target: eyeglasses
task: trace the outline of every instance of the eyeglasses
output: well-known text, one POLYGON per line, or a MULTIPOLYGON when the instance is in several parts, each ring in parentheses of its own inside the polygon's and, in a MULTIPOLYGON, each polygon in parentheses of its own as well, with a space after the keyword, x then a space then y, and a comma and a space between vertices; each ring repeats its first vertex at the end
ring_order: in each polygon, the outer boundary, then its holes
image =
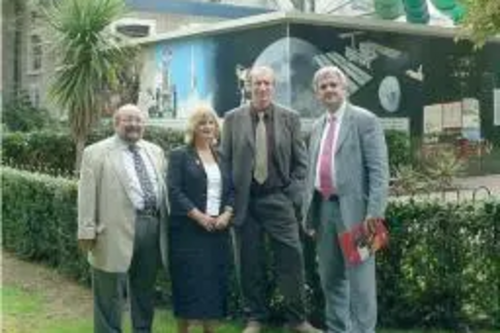
POLYGON ((320 87, 319 85, 320 90, 324 90, 328 88, 328 87, 332 88, 336 88, 337 86, 337 84, 332 82, 330 83, 321 84, 320 87))
POLYGON ((129 116, 124 116, 120 117, 119 121, 123 123, 130 124, 134 123, 135 124, 144 124, 145 121, 146 120, 141 117, 129 116))

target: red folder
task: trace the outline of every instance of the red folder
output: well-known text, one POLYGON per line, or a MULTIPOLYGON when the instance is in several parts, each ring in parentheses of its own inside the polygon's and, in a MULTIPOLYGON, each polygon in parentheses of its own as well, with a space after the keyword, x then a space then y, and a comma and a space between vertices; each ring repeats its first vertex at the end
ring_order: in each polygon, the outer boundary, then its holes
POLYGON ((355 225, 348 230, 339 234, 338 236, 340 245, 347 263, 350 266, 355 266, 365 261, 376 252, 386 246, 389 240, 389 235, 383 219, 372 219, 369 224, 365 221, 355 225))

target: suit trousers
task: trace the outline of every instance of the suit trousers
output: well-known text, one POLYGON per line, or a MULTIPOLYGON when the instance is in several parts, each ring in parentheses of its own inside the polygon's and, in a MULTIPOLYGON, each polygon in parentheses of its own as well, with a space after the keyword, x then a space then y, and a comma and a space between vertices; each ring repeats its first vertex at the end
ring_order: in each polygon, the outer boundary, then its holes
POLYGON ((251 197, 246 219, 242 225, 236 228, 236 237, 238 253, 237 257, 240 281, 244 303, 243 308, 246 319, 262 322, 268 320, 268 311, 266 297, 266 285, 267 281, 264 240, 264 232, 267 233, 274 256, 278 288, 283 296, 285 303, 286 318, 292 325, 302 322, 305 318, 304 264, 302 248, 299 236, 299 227, 291 200, 281 190, 270 194, 255 196, 251 197))
POLYGON ((341 213, 338 201, 323 200, 318 198, 321 202, 315 207, 319 207, 319 214, 320 222, 317 237, 317 249, 319 273, 326 304, 325 316, 327 331, 333 333, 375 333, 377 314, 375 265, 374 256, 358 266, 347 267, 338 241, 336 225, 341 221, 341 213))
POLYGON ((128 283, 128 293, 130 301, 131 319, 134 333, 151 333, 154 310, 154 287, 158 270, 161 263, 159 245, 159 218, 151 216, 138 214, 136 218, 134 246, 132 261, 128 271, 123 273, 107 272, 93 268, 94 317, 94 333, 122 333, 122 315, 124 304, 124 284, 128 283))

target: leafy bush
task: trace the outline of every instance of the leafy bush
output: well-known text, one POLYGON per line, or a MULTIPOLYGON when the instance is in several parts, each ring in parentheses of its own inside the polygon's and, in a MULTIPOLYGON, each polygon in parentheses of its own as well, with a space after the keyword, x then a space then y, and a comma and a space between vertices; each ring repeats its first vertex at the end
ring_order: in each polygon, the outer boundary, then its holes
POLYGON ((412 159, 412 155, 411 142, 410 137, 408 133, 403 131, 389 130, 385 131, 385 135, 389 153, 389 162, 391 174, 392 174, 399 168, 411 165, 412 159))
POLYGON ((26 132, 41 129, 51 122, 49 114, 46 109, 40 109, 33 106, 29 98, 26 94, 22 94, 9 101, 5 102, 3 113, 2 122, 9 131, 19 131, 26 132))
MULTIPOLYGON (((19 132, 3 133, 2 157, 4 164, 21 169, 41 172, 53 175, 68 176, 74 176, 73 171, 76 151, 71 136, 68 132, 57 132, 48 130, 25 133, 19 132)), ((168 151, 174 147, 180 145, 183 141, 182 132, 158 127, 148 127, 145 133, 145 139, 153 142, 159 145, 168 151)), ((95 130, 88 139, 88 144, 92 144, 109 136, 113 135, 113 130, 111 128, 95 130)))
MULTIPOLYGON (((487 201, 438 202, 410 200, 400 200, 391 202, 388 209, 388 218, 391 235, 390 247, 378 256, 377 261, 380 322, 382 326, 404 328, 425 326, 456 329, 458 324, 463 324, 492 329, 500 329, 500 283, 499 236, 500 200, 493 198, 487 201)), ((84 257, 78 250, 76 244, 76 181, 4 168, 2 174, 3 247, 25 258, 44 262, 83 281, 88 279, 88 268, 84 257)), ((308 238, 305 243, 308 307, 314 322, 323 323, 323 300, 316 272, 314 246, 308 238)), ((272 309, 275 317, 279 319, 283 308, 282 298, 276 290, 273 275, 270 271, 268 291, 272 296, 272 309)), ((236 281, 232 275, 231 304, 234 311, 239 303, 236 281)), ((161 286, 169 286, 165 282, 161 286)))
MULTIPOLYGON (((45 131, 25 133, 16 132, 3 134, 3 141, 2 154, 4 164, 17 168, 42 172, 54 175, 72 176, 75 158, 75 148, 70 134, 66 131, 45 131)), ((410 138, 406 132, 394 131, 386 131, 386 138, 389 150, 389 161, 392 173, 399 167, 411 164, 410 138)), ((160 145, 167 153, 171 148, 183 144, 183 132, 179 130, 168 129, 160 127, 150 126, 145 130, 145 139, 160 145)), ((91 144, 114 134, 111 126, 105 128, 101 128, 93 131, 88 139, 87 144, 91 144)))
POLYGON ((71 175, 71 171, 74 165, 75 147, 69 135, 65 133, 59 133, 52 131, 41 131, 37 132, 27 132, 29 133, 15 132, 3 134, 2 156, 4 164, 46 173, 56 175, 71 175))
POLYGON ((388 209, 391 235, 390 249, 379 256, 378 267, 379 299, 381 311, 380 321, 383 325, 404 328, 428 326, 456 329, 461 324, 494 328, 500 327, 500 263, 498 256, 500 249, 498 223, 500 219, 500 202, 497 197, 483 202, 463 201, 458 205, 452 202, 424 201, 392 202, 388 209))
POLYGON ((77 186, 75 181, 62 178, 57 178, 35 173, 31 173, 8 168, 3 168, 2 173, 2 192, 3 196, 2 205, 3 220, 2 231, 2 246, 23 258, 46 263, 59 270, 81 280, 88 280, 88 270, 85 258, 78 253, 75 237, 77 231, 76 216, 76 200, 77 186))

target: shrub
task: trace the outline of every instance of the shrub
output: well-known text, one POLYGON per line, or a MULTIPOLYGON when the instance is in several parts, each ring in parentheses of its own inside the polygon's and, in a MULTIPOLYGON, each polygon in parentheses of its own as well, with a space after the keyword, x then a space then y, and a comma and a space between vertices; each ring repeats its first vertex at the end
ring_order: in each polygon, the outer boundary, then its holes
POLYGON ((76 217, 76 195, 77 191, 76 182, 71 180, 7 168, 3 168, 2 173, 2 192, 3 196, 2 205, 3 220, 2 231, 2 243, 4 248, 14 252, 22 258, 46 263, 62 272, 81 280, 88 280, 88 268, 84 257, 78 253, 77 244, 75 240, 77 230, 76 217))
POLYGON ((412 155, 411 142, 410 137, 408 133, 403 131, 389 130, 385 131, 385 135, 389 153, 389 162, 391 174, 392 174, 399 168, 411 165, 412 159, 412 155))
MULTIPOLYGON (((500 218, 500 200, 493 198, 486 201, 439 202, 408 200, 391 201, 387 212, 391 239, 390 246, 378 256, 377 261, 380 322, 382 326, 404 328, 425 326, 456 329, 459 323, 493 329, 500 329, 500 310, 499 293, 500 263, 498 256, 500 249, 498 222, 500 218)), ((78 250, 76 244, 76 181, 4 168, 2 174, 3 247, 27 259, 45 262, 63 272, 82 280, 88 280, 88 268, 84 257, 78 250)), ((308 238, 305 243, 308 307, 314 322, 323 323, 323 300, 316 272, 314 246, 308 238)), ((275 318, 280 319, 283 307, 282 299, 276 290, 272 272, 269 272, 268 292, 272 295, 272 310, 275 318)), ((239 303, 236 281, 233 275, 230 302, 235 312, 239 303)), ((162 286, 169 286, 164 281, 162 286)))
POLYGON ((424 201, 392 202, 389 206, 387 213, 389 217, 391 237, 390 248, 378 257, 378 267, 379 297, 381 312, 380 320, 383 325, 404 328, 428 326, 457 329, 459 324, 496 328, 500 327, 500 308, 499 297, 500 262, 497 257, 500 252, 498 226, 500 219, 500 202, 497 197, 490 200, 481 202, 463 201, 458 205, 454 202, 424 201))
MULTIPOLYGON (((73 176, 73 171, 75 156, 75 148, 70 134, 66 131, 50 131, 46 130, 27 133, 14 132, 3 134, 3 141, 2 154, 4 164, 26 170, 43 172, 54 175, 73 176)), ((386 138, 389 150, 389 161, 392 174, 399 167, 410 165, 411 159, 410 138, 406 132, 394 131, 386 131, 386 138)), ((168 129, 156 126, 149 126, 145 132, 145 139, 160 145, 167 152, 183 143, 183 132, 179 130, 168 129)), ((112 127, 108 126, 93 131, 89 137, 87 144, 92 144, 113 134, 112 127)))
POLYGON ((47 110, 34 107, 29 98, 25 93, 20 95, 5 103, 3 113, 2 122, 9 131, 19 131, 26 132, 41 129, 50 123, 50 117, 47 110))
MULTIPOLYGON (((58 132, 45 130, 41 131, 25 133, 19 132, 3 133, 2 157, 4 164, 21 169, 41 172, 53 175, 66 176, 75 176, 73 171, 76 151, 71 136, 68 132, 58 132)), ((153 142, 159 145, 167 151, 183 143, 183 137, 181 132, 157 127, 148 127, 145 133, 145 139, 153 142)), ((88 139, 88 144, 92 144, 114 134, 111 128, 101 128, 92 132, 88 139)))

